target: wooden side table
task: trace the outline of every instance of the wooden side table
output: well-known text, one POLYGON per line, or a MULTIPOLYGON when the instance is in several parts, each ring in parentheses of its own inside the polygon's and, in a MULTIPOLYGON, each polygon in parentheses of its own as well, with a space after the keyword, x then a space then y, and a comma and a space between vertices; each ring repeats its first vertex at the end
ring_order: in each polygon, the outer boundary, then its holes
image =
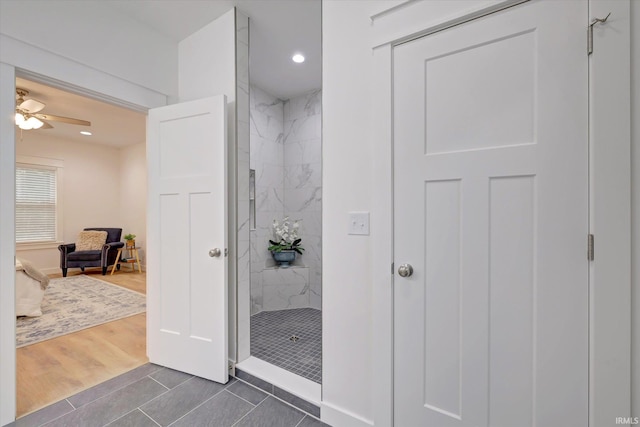
POLYGON ((124 247, 122 248, 118 248, 116 259, 117 260, 112 267, 110 275, 113 275, 114 272, 118 263, 126 263, 131 264, 131 271, 134 272, 135 270, 135 264, 137 263, 138 268, 138 272, 141 273, 141 267, 138 250, 140 248, 134 247, 130 248, 124 247), (129 256, 126 260, 120 261, 120 258, 123 250, 129 251, 129 256))

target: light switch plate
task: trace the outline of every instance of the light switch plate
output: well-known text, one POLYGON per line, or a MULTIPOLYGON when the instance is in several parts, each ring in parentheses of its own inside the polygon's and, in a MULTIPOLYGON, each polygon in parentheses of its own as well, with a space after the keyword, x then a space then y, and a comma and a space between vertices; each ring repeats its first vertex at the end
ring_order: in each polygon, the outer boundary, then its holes
POLYGON ((369 235, 369 212, 349 212, 348 234, 353 235, 369 235))

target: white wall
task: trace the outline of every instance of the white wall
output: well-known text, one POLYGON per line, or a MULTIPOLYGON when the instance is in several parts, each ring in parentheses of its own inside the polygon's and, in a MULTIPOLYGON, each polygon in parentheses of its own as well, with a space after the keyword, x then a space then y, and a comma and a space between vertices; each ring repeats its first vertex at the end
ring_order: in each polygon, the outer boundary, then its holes
POLYGON ((640 1, 631 1, 631 86, 632 90, 631 97, 631 145, 632 155, 631 159, 632 187, 631 201, 632 235, 632 250, 631 254, 632 276, 632 294, 631 305, 632 327, 632 349, 631 368, 632 372, 631 415, 640 418, 640 1))
MULTIPOLYGON (((16 372, 15 337, 15 271, 14 267, 15 241, 15 144, 3 143, 0 146, 0 425, 4 425, 10 422, 15 418, 16 408, 16 372)), ((15 112, 15 102, 12 97, 0 96, 0 141, 14 141, 14 133, 15 125, 13 121, 13 116, 15 112)), ((12 93, 15 89, 15 68, 0 62, 0 94, 12 93)))
MULTIPOLYGON (((102 2, 96 1, 83 1, 65 2, 30 0, 0 2, 0 33, 47 51, 72 60, 108 74, 121 78, 162 94, 175 96, 177 92, 177 43, 149 28, 146 28, 125 14, 118 13, 115 9, 102 2)), ((64 76, 48 75, 65 81, 64 76)))
MULTIPOLYGON (((23 140, 16 143, 16 154, 19 155, 62 160, 64 164, 62 188, 63 223, 62 228, 62 241, 66 243, 74 242, 79 232, 86 227, 119 227, 121 223, 120 194, 121 179, 120 172, 120 150, 102 145, 80 143, 49 137, 42 131, 23 132, 23 140)), ((57 248, 22 250, 18 247, 17 256, 29 260, 47 273, 60 272, 59 253, 57 248)))
POLYGON ((322 417, 324 421, 330 407, 344 414, 346 419, 339 424, 330 419, 325 420, 334 425, 364 425, 372 423, 373 414, 372 399, 372 311, 371 237, 347 235, 347 211, 372 211, 372 179, 374 174, 370 145, 371 135, 371 102, 370 79, 372 74, 371 23, 367 12, 377 1, 353 1, 324 1, 322 22, 323 34, 323 148, 323 218, 322 222, 323 270, 323 397, 322 417))
POLYGON ((119 195, 118 209, 120 219, 118 227, 123 227, 123 236, 130 233, 136 235, 136 246, 140 248, 139 252, 141 264, 146 265, 146 233, 147 181, 146 150, 146 142, 141 143, 122 148, 118 150, 120 170, 119 176, 120 178, 118 187, 119 195))

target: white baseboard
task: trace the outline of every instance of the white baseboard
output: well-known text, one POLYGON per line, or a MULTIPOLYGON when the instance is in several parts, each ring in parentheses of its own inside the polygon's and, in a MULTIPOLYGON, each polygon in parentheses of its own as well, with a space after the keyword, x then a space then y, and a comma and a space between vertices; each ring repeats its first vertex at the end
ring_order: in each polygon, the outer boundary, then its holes
POLYGON ((333 426, 348 427, 370 427, 374 426, 373 421, 365 419, 344 409, 327 402, 323 401, 321 405, 321 421, 333 426))

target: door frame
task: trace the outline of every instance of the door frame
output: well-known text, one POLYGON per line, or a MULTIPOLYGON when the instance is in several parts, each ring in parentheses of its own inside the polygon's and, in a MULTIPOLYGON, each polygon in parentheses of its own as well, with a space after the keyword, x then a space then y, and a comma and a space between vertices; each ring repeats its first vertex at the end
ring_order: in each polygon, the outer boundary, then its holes
MULTIPOLYGON (((630 129, 630 1, 588 0, 590 16, 605 16, 609 11, 618 18, 614 31, 599 34, 595 51, 589 60, 590 106, 589 156, 590 232, 602 237, 598 239, 596 260, 590 263, 589 271, 590 321, 589 412, 590 426, 610 423, 615 417, 630 414, 630 355, 631 318, 630 309, 631 271, 630 242, 631 224, 630 205, 631 177, 629 160, 631 152, 630 129), (592 108, 595 99, 599 108, 592 108)), ((372 155, 374 174, 373 187, 377 189, 373 196, 372 228, 379 231, 372 234, 373 255, 371 276, 373 280, 372 339, 373 417, 376 425, 393 425, 394 347, 393 326, 394 322, 393 303, 394 272, 390 269, 393 262, 393 205, 393 47, 410 40, 425 36, 519 4, 523 0, 504 0, 497 2, 486 2, 457 13, 444 21, 425 25, 425 5, 420 2, 407 2, 372 16, 372 75, 370 91, 374 97, 372 123, 372 155), (390 31, 390 21, 397 25, 390 31), (405 31, 397 32, 399 24, 405 31)), ((585 17, 585 33, 589 17, 585 17)))
MULTIPOLYGON (((145 112, 150 108, 168 105, 168 96, 63 57, 42 50, 13 39, 0 35, 3 48, 0 60, 0 87, 5 94, 15 93, 15 76, 23 77, 92 98, 97 99, 140 112, 145 112)), ((0 141, 11 141, 0 145, 0 230, 0 286, 0 426, 14 421, 16 412, 16 361, 15 338, 15 273, 14 269, 15 249, 15 219, 14 215, 15 203, 15 128, 13 121, 13 113, 16 105, 13 97, 0 98, 0 141)))

